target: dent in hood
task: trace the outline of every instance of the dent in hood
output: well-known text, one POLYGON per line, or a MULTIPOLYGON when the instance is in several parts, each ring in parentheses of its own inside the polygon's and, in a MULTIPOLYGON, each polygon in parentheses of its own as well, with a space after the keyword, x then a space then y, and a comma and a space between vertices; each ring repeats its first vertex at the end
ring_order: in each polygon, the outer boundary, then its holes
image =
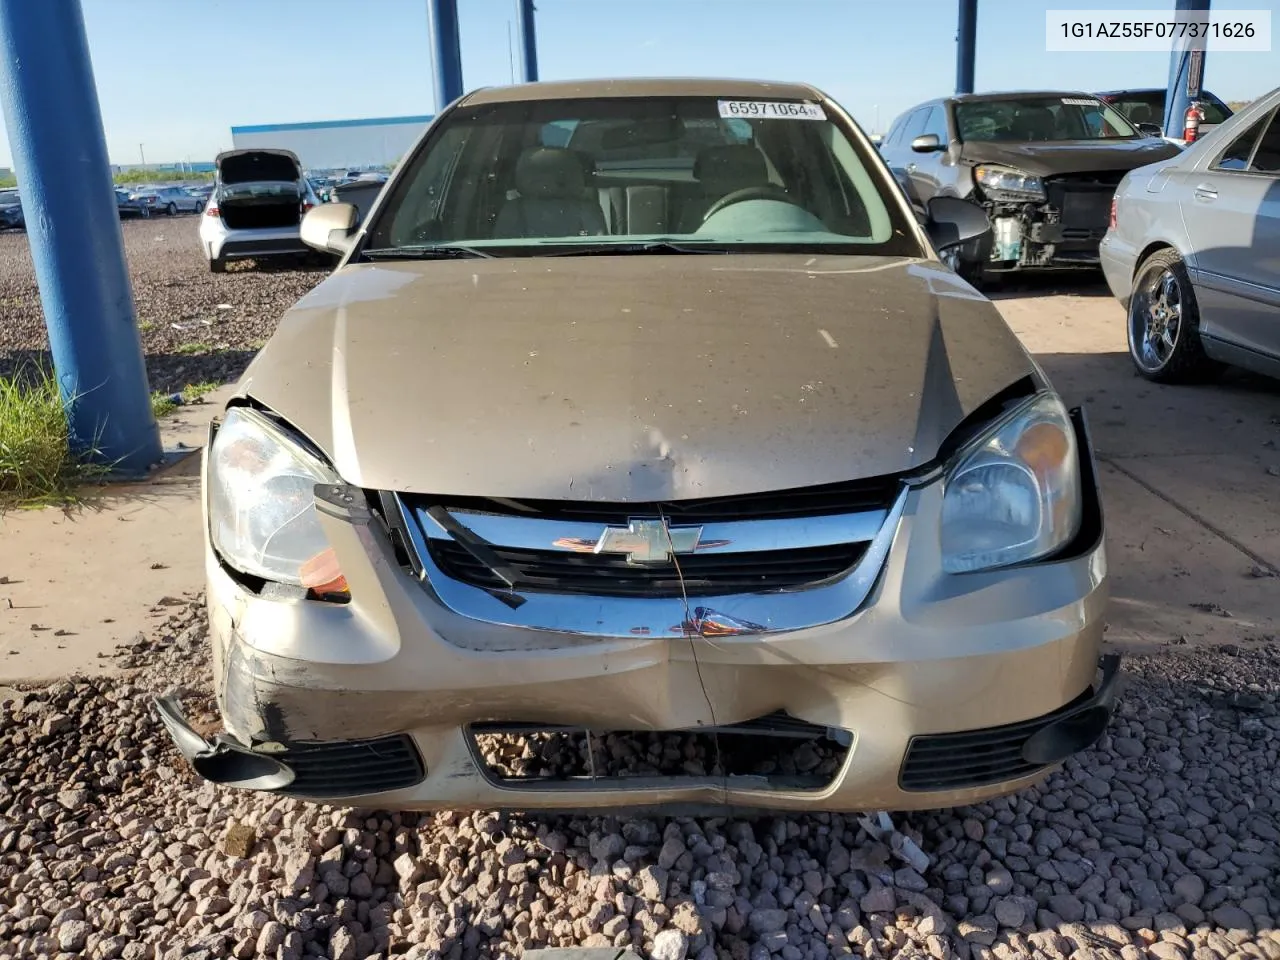
POLYGON ((1008 165, 1041 177, 1057 175, 1133 169, 1182 154, 1182 148, 1158 138, 1142 138, 1135 140, 1098 141, 1022 142, 1016 143, 972 141, 964 143, 961 154, 964 161, 972 163, 994 163, 1008 165))
POLYGON ((240 390, 281 414, 328 454, 345 481, 361 486, 410 492, 521 498, 644 501, 755 493, 896 473, 930 462, 946 435, 974 408, 1019 378, 1039 373, 992 305, 935 263, 912 260, 786 255, 512 258, 508 259, 354 265, 337 272, 296 305, 241 380, 240 390))

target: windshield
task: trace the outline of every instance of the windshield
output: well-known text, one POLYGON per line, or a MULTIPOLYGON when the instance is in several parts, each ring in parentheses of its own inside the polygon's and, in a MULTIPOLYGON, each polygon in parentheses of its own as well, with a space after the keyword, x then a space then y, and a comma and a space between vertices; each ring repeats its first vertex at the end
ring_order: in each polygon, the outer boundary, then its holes
MULTIPOLYGON (((1162 125, 1164 120, 1165 98, 1165 91, 1140 91, 1108 96, 1107 101, 1133 123, 1145 123, 1162 125)), ((1223 108, 1222 104, 1207 94, 1198 101, 1205 112, 1205 124, 1218 124, 1226 121, 1229 115, 1223 108)))
POLYGON ((1066 95, 1062 96, 1017 98, 960 102, 954 106, 958 134, 961 141, 1067 141, 1134 138, 1142 136, 1119 112, 1096 98, 1066 95))
POLYGON ((409 161, 368 231, 368 247, 382 249, 460 243, 499 256, 537 255, 551 247, 572 254, 572 247, 678 238, 683 247, 786 250, 841 248, 872 254, 919 255, 920 250, 898 204, 886 197, 870 166, 878 157, 865 155, 819 104, 720 101, 703 97, 511 102, 459 109, 444 120, 409 161))

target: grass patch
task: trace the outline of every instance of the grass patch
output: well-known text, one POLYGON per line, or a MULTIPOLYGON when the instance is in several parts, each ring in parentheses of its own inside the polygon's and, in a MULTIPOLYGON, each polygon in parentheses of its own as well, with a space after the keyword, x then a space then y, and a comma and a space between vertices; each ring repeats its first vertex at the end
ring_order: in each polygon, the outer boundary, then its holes
POLYGON ((115 173, 112 178, 117 185, 177 182, 212 182, 214 175, 211 171, 198 172, 194 171, 185 172, 173 169, 146 168, 126 170, 115 173))
POLYGON ((0 508, 12 506, 34 506, 77 501, 77 487, 103 478, 108 472, 108 466, 90 463, 71 452, 67 421, 56 378, 45 368, 32 365, 7 378, 0 378, 0 508))
POLYGON ((193 341, 181 344, 174 349, 174 354, 185 355, 193 355, 208 352, 213 348, 208 344, 203 342, 193 341))
POLYGON ((138 323, 138 328, 141 333, 148 333, 155 329, 156 325, 154 321, 146 320, 138 323))
MULTIPOLYGON (((198 402, 206 394, 220 386, 219 382, 209 381, 204 381, 193 384, 189 384, 180 391, 183 406, 198 402)), ((153 415, 158 419, 167 416, 175 411, 180 405, 172 399, 173 394, 164 394, 156 392, 152 394, 152 405, 153 415)))

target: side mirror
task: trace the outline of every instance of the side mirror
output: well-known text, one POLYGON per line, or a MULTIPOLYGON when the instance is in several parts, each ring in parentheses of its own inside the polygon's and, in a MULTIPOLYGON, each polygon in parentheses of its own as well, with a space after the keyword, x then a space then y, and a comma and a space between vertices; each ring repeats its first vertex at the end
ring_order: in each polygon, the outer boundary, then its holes
POLYGON ((961 198, 950 196, 934 196, 927 204, 926 230, 938 251, 962 244, 985 235, 991 228, 986 212, 982 207, 961 198))
POLYGON ((931 133, 918 136, 912 140, 911 145, 912 151, 918 153, 928 153, 941 151, 946 149, 946 145, 942 143, 937 135, 931 133))
POLYGON ((305 214, 301 222, 300 231, 302 242, 318 251, 344 255, 350 250, 359 220, 357 208, 353 204, 339 203, 325 203, 314 207, 305 214))
POLYGON ((1138 131, 1148 137, 1163 137, 1163 129, 1159 124, 1147 123, 1137 123, 1135 126, 1138 131))

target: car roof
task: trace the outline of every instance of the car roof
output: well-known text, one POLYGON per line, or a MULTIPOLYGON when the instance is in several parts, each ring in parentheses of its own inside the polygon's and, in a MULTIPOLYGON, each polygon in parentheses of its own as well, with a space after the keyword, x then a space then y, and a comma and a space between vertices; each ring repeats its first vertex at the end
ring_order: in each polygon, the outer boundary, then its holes
POLYGON ((460 103, 467 106, 527 101, 624 97, 683 96, 703 97, 714 96, 733 98, 773 98, 811 100, 826 98, 822 92, 807 84, 736 79, 698 78, 630 78, 626 79, 596 79, 531 83, 478 89, 464 96, 460 103))
POLYGON ((1095 93, 1072 90, 1017 90, 1019 91, 990 92, 956 95, 945 99, 952 100, 959 103, 970 102, 995 101, 1020 98, 1081 97, 1096 99, 1100 96, 1095 93))
MULTIPOLYGON (((1167 94, 1167 89, 1163 87, 1139 87, 1135 88, 1121 88, 1113 90, 1101 91, 1096 95, 1102 96, 1107 95, 1129 94, 1140 93, 1138 94, 1157 93, 1162 95, 1167 94)), ((1201 94, 1212 95, 1210 90, 1201 88, 1201 94)))

